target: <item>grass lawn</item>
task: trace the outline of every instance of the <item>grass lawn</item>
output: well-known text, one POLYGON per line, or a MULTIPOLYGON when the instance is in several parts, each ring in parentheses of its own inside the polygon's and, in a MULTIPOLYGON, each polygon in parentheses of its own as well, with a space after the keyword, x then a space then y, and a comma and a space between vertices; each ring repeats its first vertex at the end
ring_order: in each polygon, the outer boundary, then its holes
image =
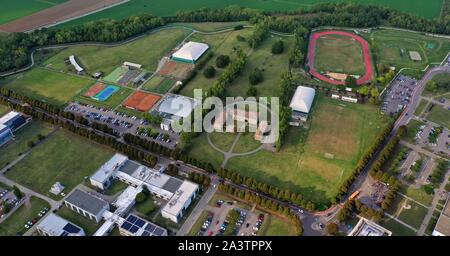
POLYGON ((22 0, 20 1, 2 1, 2 9, 6 11, 1 12, 0 17, 0 24, 4 24, 11 21, 27 16, 40 11, 57 5, 64 2, 69 0, 48 0, 44 1, 40 0, 22 0))
POLYGON ((118 227, 116 227, 107 235, 110 236, 121 236, 120 232, 118 227))
POLYGON ((249 152, 255 150, 261 146, 262 144, 258 141, 254 139, 254 133, 253 133, 245 132, 247 133, 242 133, 236 145, 233 150, 233 153, 244 153, 249 152))
POLYGON ((87 236, 92 236, 102 224, 103 221, 99 223, 97 223, 94 221, 76 212, 65 206, 62 206, 57 212, 56 214, 65 219, 77 225, 82 228, 87 236))
POLYGON ((209 134, 211 140, 215 146, 224 151, 227 152, 230 150, 233 143, 237 135, 238 134, 232 133, 224 133, 214 132, 209 134))
POLYGON ((129 88, 119 86, 120 89, 112 95, 105 101, 101 101, 86 97, 82 95, 90 88, 87 88, 78 94, 74 99, 76 101, 97 106, 100 107, 109 109, 113 109, 122 103, 129 95, 133 93, 133 90, 129 88))
MULTIPOLYGON (((435 91, 428 90, 428 87, 425 87, 425 90, 423 91, 423 95, 429 97, 434 97, 439 96, 445 94, 449 92, 445 86, 440 86, 442 87, 438 87, 435 91)), ((448 73, 442 73, 434 76, 432 80, 439 84, 446 84, 450 83, 450 74, 448 73)), ((437 97, 438 100, 441 97, 437 97)))
POLYGON ((7 144, 1 147, 0 148, 0 169, 2 168, 17 158, 24 152, 29 149, 28 142, 32 140, 36 142, 38 141, 37 137, 39 133, 40 134, 46 136, 51 132, 53 128, 47 123, 42 122, 38 120, 33 120, 33 121, 24 126, 15 133, 15 139, 11 141, 7 144))
POLYGON ((143 217, 147 219, 150 219, 157 210, 159 209, 157 205, 153 202, 155 200, 150 196, 149 195, 145 201, 140 203, 136 203, 135 208, 138 213, 143 217))
POLYGON ((272 215, 266 214, 266 217, 262 227, 261 228, 260 232, 258 232, 258 236, 295 236, 295 227, 288 221, 272 215))
POLYGON ((168 79, 161 76, 155 75, 148 82, 142 86, 142 89, 148 91, 157 93, 164 94, 171 89, 175 82, 174 80, 168 79))
POLYGON ((24 234, 27 230, 24 226, 27 222, 34 218, 39 218, 38 213, 46 207, 49 208, 50 206, 47 202, 39 198, 34 197, 30 197, 29 202, 26 202, 9 217, 4 221, 0 225, 0 236, 13 236, 20 235, 24 234))
MULTIPOLYGON (((175 15, 177 11, 184 10, 195 10, 204 7, 215 9, 220 9, 230 5, 234 5, 267 11, 291 11, 303 7, 308 7, 319 2, 316 0, 285 0, 281 1, 277 0, 212 0, 208 1, 202 0, 187 0, 183 1, 173 0, 154 0, 150 5, 148 0, 131 0, 130 2, 99 12, 59 25, 65 27, 80 24, 90 21, 107 18, 120 19, 140 13, 148 13, 159 16, 171 16, 175 15)), ((413 1, 407 0, 355 0, 351 1, 365 4, 374 4, 391 7, 402 11, 411 13, 428 18, 438 18, 442 7, 442 0, 433 1, 423 0, 417 0, 413 1)), ((341 0, 324 0, 323 2, 337 2, 341 0)))
POLYGON ((35 68, 30 71, 16 75, 6 79, 5 87, 12 90, 30 97, 47 102, 56 106, 61 106, 72 100, 72 98, 83 90, 83 89, 88 87, 94 83, 95 81, 74 75, 69 75, 40 68, 35 68))
POLYGON ((351 39, 350 37, 341 35, 326 35, 328 36, 323 36, 317 39, 314 67, 319 71, 327 71, 339 73, 343 73, 357 75, 364 75, 365 72, 364 61, 361 44, 357 41, 351 39))
POLYGON ((203 224, 206 220, 208 216, 208 211, 204 210, 203 211, 200 216, 192 227, 188 234, 188 236, 196 236, 200 230, 203 224))
POLYGON ((407 32, 392 30, 376 30, 367 37, 370 37, 371 46, 378 56, 378 62, 384 64, 393 65, 400 68, 405 67, 422 69, 431 63, 438 62, 440 63, 450 50, 450 39, 431 37, 416 33, 407 32), (409 55, 409 51, 416 51, 420 53, 422 60, 415 62, 410 59, 409 55))
POLYGON ((173 48, 182 41, 184 37, 188 34, 189 30, 178 28, 173 28, 160 31, 144 37, 132 42, 119 46, 112 47, 102 46, 82 46, 70 47, 49 58, 43 65, 59 70, 67 70, 66 65, 64 63, 64 59, 71 55, 75 55, 80 65, 86 68, 87 72, 92 73, 102 70, 106 75, 123 64, 123 62, 128 61, 141 64, 146 69, 152 71, 156 69, 159 60, 173 48))
POLYGON ((89 176, 101 166, 105 162, 112 157, 113 153, 110 149, 91 142, 83 138, 64 130, 61 130, 51 136, 53 137, 40 145, 21 161, 12 168, 6 174, 8 177, 42 194, 54 197, 54 195, 49 193, 51 186, 58 181, 62 183, 65 187, 65 193, 69 192, 77 185, 83 182, 84 177, 89 176))
POLYGON ((412 230, 393 219, 386 217, 379 223, 379 224, 392 232, 392 236, 416 236, 416 233, 412 230))
POLYGON ((421 121, 415 120, 416 119, 411 119, 407 125, 407 134, 405 138, 408 142, 413 143, 415 142, 415 137, 421 126, 425 124, 421 121))
POLYGON ((4 105, 0 105, 0 117, 4 115, 10 111, 10 108, 4 105))
POLYGON ((129 185, 125 183, 118 180, 114 180, 112 183, 112 184, 105 192, 105 194, 111 196, 115 195, 120 192, 123 192, 129 185))
POLYGON ((450 110, 444 108, 438 105, 435 105, 429 113, 427 114, 426 119, 427 119, 433 122, 441 125, 447 128, 448 129, 450 129, 450 110))
POLYGON ((224 158, 223 154, 219 152, 214 150, 209 144, 205 133, 203 133, 197 137, 193 139, 190 145, 187 149, 187 154, 199 160, 211 163, 214 167, 220 167, 224 159, 224 158))
POLYGON ((252 29, 242 29, 242 30, 209 35, 195 34, 189 38, 193 41, 205 43, 209 45, 211 50, 215 53, 213 57, 208 62, 202 70, 198 71, 196 77, 185 86, 183 88, 180 92, 180 94, 191 97, 193 97, 193 89, 201 89, 206 90, 212 87, 214 83, 223 71, 223 69, 217 68, 215 64, 216 57, 222 54, 230 56, 231 59, 235 57, 233 51, 233 47, 237 47, 241 48, 245 52, 249 52, 249 47, 247 41, 239 41, 237 38, 238 35, 246 38, 252 33, 252 29), (209 66, 214 66, 217 70, 215 77, 211 78, 205 78, 203 74, 203 70, 209 66))
POLYGON ((433 198, 433 195, 431 195, 425 192, 425 191, 422 187, 418 189, 414 188, 411 186, 402 186, 401 190, 400 192, 413 199, 425 205, 430 206, 432 202, 433 198))
POLYGON ((429 235, 432 235, 434 229, 437 223, 438 219, 439 218, 436 218, 432 217, 429 222, 426 229, 425 233, 429 235))
POLYGON ((420 115, 424 110, 428 103, 429 102, 423 99, 421 99, 418 106, 417 107, 414 113, 415 116, 420 116, 420 115))
POLYGON ((408 199, 399 196, 394 202, 390 210, 392 214, 401 220, 415 228, 418 229, 422 223, 424 218, 428 211, 428 209, 408 199))
POLYGON ((273 153, 263 150, 249 156, 231 158, 228 162, 226 168, 238 171, 243 175, 253 177, 264 182, 294 191, 302 193, 306 199, 311 200, 317 204, 320 208, 324 207, 329 203, 329 199, 336 194, 341 183, 349 174, 358 161, 372 143, 378 133, 388 121, 387 117, 380 114, 378 108, 372 105, 352 104, 333 100, 319 93, 316 100, 316 105, 310 118, 310 126, 309 130, 302 128, 290 128, 283 148, 278 152, 273 153))

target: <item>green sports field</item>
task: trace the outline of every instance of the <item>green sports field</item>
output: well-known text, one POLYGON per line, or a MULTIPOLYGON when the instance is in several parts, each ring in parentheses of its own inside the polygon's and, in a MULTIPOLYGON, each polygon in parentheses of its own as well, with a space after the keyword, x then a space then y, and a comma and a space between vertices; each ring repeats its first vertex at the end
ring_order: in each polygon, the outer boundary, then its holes
POLYGON ((165 78, 161 76, 155 75, 148 82, 142 86, 142 89, 145 90, 161 94, 164 94, 170 90, 175 83, 175 81, 171 79, 165 78))
POLYGON ((376 30, 369 35, 365 35, 366 39, 371 43, 373 53, 377 56, 376 58, 378 63, 392 65, 401 68, 405 67, 410 68, 422 69, 431 63, 440 63, 450 50, 450 39, 431 37, 423 35, 419 33, 408 32, 393 30, 376 30), (417 51, 421 56, 422 60, 417 62, 410 60, 409 51, 417 51))
POLYGON ((364 75, 365 71, 364 61, 361 44, 358 41, 354 40, 347 36, 337 35, 327 35, 319 38, 318 37, 315 52, 315 56, 314 67, 319 71, 326 71, 338 73, 342 73, 356 75, 364 75))
POLYGON ((70 47, 60 51, 56 54, 49 54, 49 58, 42 64, 47 67, 58 70, 65 70, 66 66, 63 60, 74 54, 82 67, 86 69, 88 73, 93 73, 98 71, 102 71, 107 75, 126 61, 142 64, 144 69, 152 71, 156 69, 159 60, 173 48, 183 40, 183 38, 189 34, 190 30, 178 28, 168 28, 148 35, 129 43, 114 47, 100 46, 82 46, 70 47))
POLYGON ((30 71, 13 76, 6 79, 5 87, 12 90, 30 97, 47 102, 56 106, 61 106, 67 103, 77 94, 94 83, 95 81, 78 76, 61 73, 40 68, 35 68, 30 71))
MULTIPOLYGON (((69 26, 83 23, 90 21, 107 18, 120 19, 141 13, 148 13, 159 16, 170 16, 175 15, 178 10, 193 10, 205 7, 216 9, 220 9, 232 5, 236 5, 260 10, 271 11, 290 11, 304 7, 309 7, 317 3, 317 0, 223 0, 187 0, 183 1, 173 0, 132 0, 129 2, 82 18, 63 24, 63 26, 69 26)), ((390 0, 347 0, 347 1, 364 4, 378 4, 384 6, 391 7, 402 11, 411 13, 428 18, 439 18, 443 0, 437 0, 433 1, 425 0, 398 0, 394 1, 390 0)), ((322 2, 341 2, 344 0, 323 0, 322 2)))
POLYGON ((7 177, 42 194, 56 198, 54 195, 49 193, 51 186, 58 181, 62 183, 65 187, 64 192, 69 192, 77 185, 83 182, 84 177, 89 176, 108 160, 114 154, 111 150, 64 130, 59 130, 57 133, 53 134, 51 138, 42 144, 38 146, 27 156, 6 173, 7 177))
POLYGON ((16 0, 10 1, 11 0, 1 1, 1 7, 2 11, 0 14, 0 24, 2 24, 30 15, 34 13, 54 6, 67 1, 68 0, 19 0, 21 1, 16 0))

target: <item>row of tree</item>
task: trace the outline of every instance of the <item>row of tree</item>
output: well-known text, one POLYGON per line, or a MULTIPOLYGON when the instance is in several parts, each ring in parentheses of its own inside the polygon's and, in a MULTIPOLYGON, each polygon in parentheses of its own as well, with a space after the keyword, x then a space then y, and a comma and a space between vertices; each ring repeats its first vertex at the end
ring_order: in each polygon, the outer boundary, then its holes
POLYGON ((243 190, 227 184, 220 184, 219 189, 224 192, 230 194, 234 196, 242 199, 247 202, 256 204, 263 208, 268 209, 274 212, 278 212, 278 213, 283 215, 291 220, 296 230, 296 234, 299 236, 303 235, 303 225, 301 221, 298 216, 294 213, 292 213, 288 207, 280 205, 278 202, 248 191, 249 190, 243 190))

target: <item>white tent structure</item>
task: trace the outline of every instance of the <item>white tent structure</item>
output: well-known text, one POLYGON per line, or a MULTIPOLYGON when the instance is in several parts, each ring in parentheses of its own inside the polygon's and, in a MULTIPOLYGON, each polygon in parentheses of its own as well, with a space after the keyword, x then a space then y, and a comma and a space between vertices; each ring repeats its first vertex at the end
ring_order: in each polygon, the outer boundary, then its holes
POLYGON ((291 107, 293 111, 302 113, 307 114, 310 112, 311 108, 315 95, 315 89, 309 87, 299 86, 298 86, 294 95, 291 101, 290 106, 291 107))
POLYGON ((76 56, 72 55, 70 57, 69 55, 69 60, 72 66, 74 66, 74 67, 78 73, 80 73, 84 71, 84 69, 76 62, 75 57, 76 56))
POLYGON ((179 50, 172 54, 172 60, 188 63, 194 63, 207 51, 209 47, 207 44, 194 42, 190 41, 182 46, 179 50))

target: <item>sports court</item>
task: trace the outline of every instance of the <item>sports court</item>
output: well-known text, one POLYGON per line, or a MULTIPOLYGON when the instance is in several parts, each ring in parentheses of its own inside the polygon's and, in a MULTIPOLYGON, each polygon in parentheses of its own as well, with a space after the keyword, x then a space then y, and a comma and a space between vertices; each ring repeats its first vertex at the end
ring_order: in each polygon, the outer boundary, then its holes
POLYGON ((118 83, 119 80, 127 73, 128 69, 128 68, 122 66, 120 67, 119 67, 114 70, 102 80, 113 83, 118 83))
POLYGON ((92 97, 96 95, 106 88, 106 85, 102 83, 97 83, 90 87, 88 91, 83 94, 83 96, 88 97, 92 97))
POLYGON ((164 65, 159 71, 158 74, 162 76, 169 76, 175 78, 182 79, 186 78, 188 73, 194 68, 193 64, 184 63, 171 60, 168 60, 164 65))
MULTIPOLYGON (((353 61, 348 65, 364 65, 364 75, 357 75, 357 84, 364 84, 369 82, 373 77, 373 67, 370 54, 369 44, 362 38, 352 33, 341 31, 329 30, 331 31, 324 31, 316 32, 311 35, 308 51, 308 57, 307 64, 310 69, 310 73, 315 77, 323 81, 336 85, 344 85, 346 81, 337 78, 342 78, 348 75, 356 75, 354 74, 346 74, 344 70, 337 72, 331 72, 334 70, 318 70, 315 62, 318 55, 318 40, 327 38, 327 44, 333 44, 333 36, 337 40, 338 38, 342 42, 348 41, 347 43, 342 45, 343 48, 347 47, 353 49, 352 43, 356 42, 360 45, 362 58, 362 63, 354 63, 353 61), (341 40, 344 38, 348 38, 348 40, 341 40)), ((332 61, 334 55, 342 53, 345 49, 340 49, 338 44, 336 51, 328 51, 320 53, 329 55, 328 61, 332 61)), ((345 57, 345 53, 338 61, 343 62, 348 61, 352 56, 345 57)), ((358 70, 357 68, 349 70, 358 70)))
POLYGON ((104 89, 97 94, 93 97, 92 98, 99 101, 105 101, 110 97, 116 92, 119 90, 119 87, 111 85, 110 85, 104 89))
POLYGON ((123 104, 124 107, 137 110, 139 111, 146 112, 150 110, 161 98, 161 96, 153 94, 140 91, 137 91, 131 95, 123 104))

